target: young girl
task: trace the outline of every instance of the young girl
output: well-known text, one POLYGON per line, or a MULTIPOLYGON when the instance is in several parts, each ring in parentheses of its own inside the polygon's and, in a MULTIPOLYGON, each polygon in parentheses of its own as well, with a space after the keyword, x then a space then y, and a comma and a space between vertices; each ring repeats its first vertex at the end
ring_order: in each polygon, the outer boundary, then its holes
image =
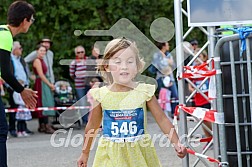
MULTIPOLYGON (((26 133, 26 128, 27 130, 26 125, 27 127, 26 122, 27 121, 28 121, 32 119, 31 113, 30 110, 28 110, 25 106, 25 104, 20 94, 21 93, 18 93, 14 91, 13 95, 13 99, 15 104, 18 105, 18 109, 19 108, 27 109, 23 111, 19 111, 16 113, 17 127, 17 135, 18 137, 22 137, 24 136, 25 137, 30 135, 26 133)), ((24 82, 20 80, 19 79, 19 83, 23 85, 24 85, 24 82)))
POLYGON ((149 166, 161 166, 151 139, 147 132, 147 107, 149 108, 161 129, 169 138, 174 145, 177 155, 182 159, 186 154, 186 148, 180 144, 177 133, 171 129, 174 128, 160 107, 154 94, 156 86, 143 83, 139 83, 134 80, 137 74, 142 70, 144 63, 139 57, 138 51, 134 43, 132 43, 128 40, 123 38, 124 39, 114 39, 106 46, 102 63, 98 68, 102 75, 109 84, 100 88, 96 88, 89 90, 95 100, 95 104, 92 110, 91 118, 86 127, 85 132, 84 146, 80 157, 78 161, 78 167, 86 167, 92 142, 102 122, 103 130, 103 136, 100 138, 93 165, 95 167, 99 167, 104 166, 108 167, 117 166, 119 167, 138 166, 144 167, 149 166))
MULTIPOLYGON (((208 100, 203 97, 199 92, 196 92, 194 98, 196 108, 197 107, 205 108, 210 109, 211 107, 211 105, 208 100)), ((201 91, 207 96, 208 96, 209 82, 209 80, 207 80, 200 88, 201 91)), ((208 60, 208 56, 206 51, 204 49, 200 54, 198 58, 203 62, 206 62, 208 60)), ((200 78, 192 79, 192 82, 198 87, 205 78, 203 77, 204 78, 200 78)), ((204 120, 204 124, 211 130, 212 130, 212 126, 211 122, 205 121, 204 120)), ((206 137, 212 137, 212 136, 204 127, 203 130, 205 134, 206 137)), ((192 88, 192 85, 188 84, 189 91, 192 92, 195 90, 193 86, 192 88)), ((201 63, 197 58, 195 61, 195 65, 197 66, 201 65, 201 63)), ((195 54, 199 52, 201 48, 196 48, 195 53, 195 54)))

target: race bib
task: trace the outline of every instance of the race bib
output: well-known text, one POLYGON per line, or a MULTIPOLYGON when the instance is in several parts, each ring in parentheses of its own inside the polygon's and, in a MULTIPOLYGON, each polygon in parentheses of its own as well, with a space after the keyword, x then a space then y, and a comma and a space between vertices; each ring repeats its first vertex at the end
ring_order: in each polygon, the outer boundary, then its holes
POLYGON ((134 139, 134 137, 144 134, 144 113, 143 108, 136 108, 138 109, 126 110, 104 110, 103 134, 105 138, 106 137, 118 139, 118 138, 125 139, 127 138, 134 139))
MULTIPOLYGON (((204 94, 204 92, 208 92, 209 86, 209 80, 207 80, 200 88, 200 89, 204 94)), ((202 81, 196 81, 195 84, 198 88, 199 87, 202 81)))

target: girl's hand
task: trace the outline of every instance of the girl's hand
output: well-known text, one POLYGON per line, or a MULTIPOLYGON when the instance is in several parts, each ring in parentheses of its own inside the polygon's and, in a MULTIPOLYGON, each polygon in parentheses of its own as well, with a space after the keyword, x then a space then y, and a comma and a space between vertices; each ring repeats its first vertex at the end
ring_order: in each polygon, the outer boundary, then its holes
POLYGON ((187 150, 186 149, 182 144, 178 143, 179 144, 175 144, 174 146, 177 153, 177 156, 180 158, 184 158, 187 153, 187 150))
POLYGON ((77 162, 78 167, 87 167, 87 163, 89 155, 90 154, 84 153, 82 153, 77 162))

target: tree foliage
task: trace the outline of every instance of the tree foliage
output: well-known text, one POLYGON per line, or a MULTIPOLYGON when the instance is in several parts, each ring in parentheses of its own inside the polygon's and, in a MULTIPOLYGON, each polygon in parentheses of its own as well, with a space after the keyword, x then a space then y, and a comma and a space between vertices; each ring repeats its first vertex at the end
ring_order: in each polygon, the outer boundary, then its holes
MULTIPOLYGON (((127 18, 133 22, 145 35, 151 39, 149 29, 151 22, 160 17, 165 17, 169 19, 174 23, 174 14, 173 1, 163 0, 156 1, 154 0, 109 0, 105 1, 97 0, 85 0, 81 1, 77 0, 47 0, 43 1, 39 0, 29 0, 28 2, 34 5, 36 11, 35 20, 28 33, 24 35, 22 34, 15 37, 15 40, 19 40, 22 44, 24 49, 24 56, 25 56, 34 49, 38 41, 45 36, 49 37, 54 43, 51 49, 55 52, 54 69, 56 79, 69 78, 68 73, 68 66, 61 66, 58 62, 62 59, 74 58, 73 48, 78 45, 83 45, 86 49, 87 55, 91 55, 91 47, 96 40, 107 39, 103 37, 87 37, 83 35, 77 37, 74 34, 74 30, 104 30, 108 29, 121 18, 127 18)), ((0 24, 6 24, 6 19, 7 8, 13 1, 11 0, 0 0, 0 24)), ((174 46, 174 40, 170 43, 174 46)))

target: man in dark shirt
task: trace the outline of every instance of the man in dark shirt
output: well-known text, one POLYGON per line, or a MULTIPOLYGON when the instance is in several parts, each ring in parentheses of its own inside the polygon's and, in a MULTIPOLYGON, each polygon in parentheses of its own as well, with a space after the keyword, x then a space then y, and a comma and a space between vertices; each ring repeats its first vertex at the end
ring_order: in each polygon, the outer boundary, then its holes
MULTIPOLYGON (((36 108, 36 100, 37 96, 35 91, 25 88, 18 82, 13 74, 12 74, 10 65, 11 63, 11 56, 10 58, 13 42, 13 37, 21 33, 26 33, 31 25, 34 21, 33 15, 36 13, 32 5, 24 1, 14 1, 10 6, 8 10, 7 17, 7 25, 0 25, 0 56, 1 76, 13 89, 15 91, 21 94, 23 100, 28 108, 36 108)), ((6 143, 8 130, 7 119, 6 121, 5 111, 1 97, 0 100, 0 167, 7 167, 7 156, 6 143)))

